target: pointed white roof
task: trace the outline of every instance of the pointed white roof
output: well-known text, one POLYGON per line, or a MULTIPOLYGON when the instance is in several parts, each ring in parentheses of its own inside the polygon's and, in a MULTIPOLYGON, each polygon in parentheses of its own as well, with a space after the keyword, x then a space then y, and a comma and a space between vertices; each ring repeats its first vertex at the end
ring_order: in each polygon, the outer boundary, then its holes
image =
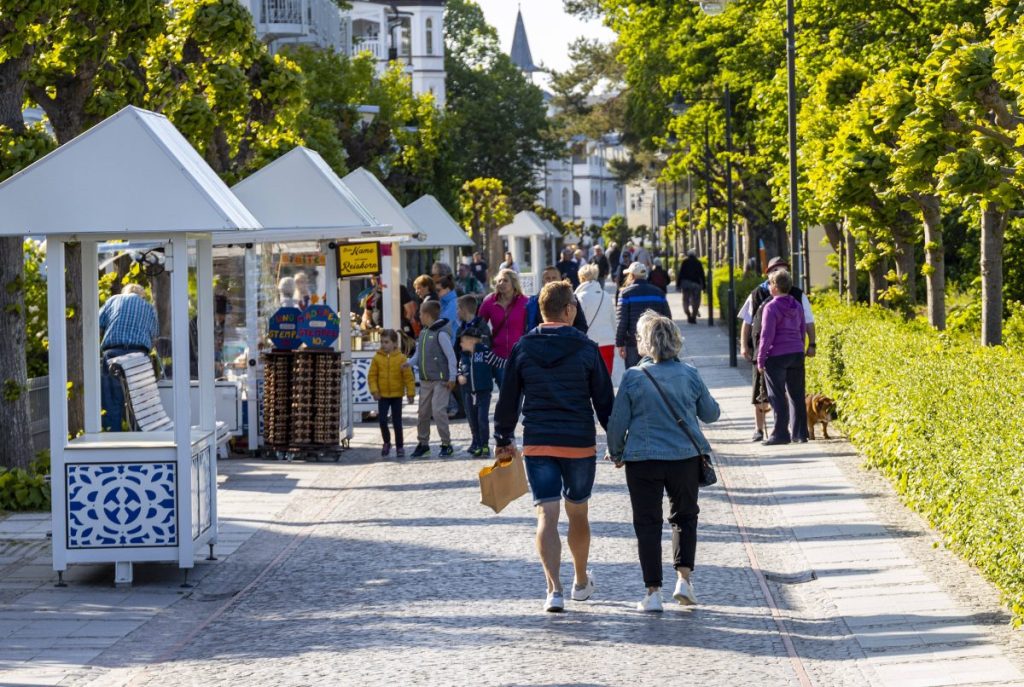
POLYGON ((432 195, 424 195, 416 201, 405 207, 406 213, 427 236, 426 241, 413 240, 409 242, 408 247, 413 248, 472 246, 474 243, 462 228, 432 195))
POLYGON ((512 223, 500 229, 498 233, 500 237, 527 237, 538 236, 546 238, 561 236, 554 227, 540 218, 537 214, 531 211, 520 211, 514 218, 512 223))
POLYGON ((414 234, 419 233, 420 229, 408 215, 400 204, 379 180, 371 173, 364 168, 358 168, 343 178, 342 181, 374 216, 383 223, 392 226, 395 233, 402 234, 414 234))
POLYGON ((61 234, 98 235, 116 238, 118 234, 198 232, 260 228, 258 222, 165 116, 128 106, 0 184, 0 236, 61 234))
MULTIPOLYGON (((237 184, 231 189, 265 228, 255 240, 287 240, 290 236, 296 240, 310 240, 320 238, 348 238, 366 235, 380 235, 390 233, 390 228, 383 225, 358 199, 333 171, 318 153, 302 146, 298 146, 237 184)), ((238 239, 230 235, 215 238, 218 244, 238 239)))

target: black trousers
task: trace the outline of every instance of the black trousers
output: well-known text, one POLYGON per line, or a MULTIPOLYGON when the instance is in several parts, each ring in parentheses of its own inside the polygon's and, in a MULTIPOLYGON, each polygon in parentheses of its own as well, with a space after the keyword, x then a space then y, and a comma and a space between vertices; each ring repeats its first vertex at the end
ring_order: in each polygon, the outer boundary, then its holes
POLYGON ((625 356, 624 363, 626 368, 630 368, 636 366, 643 357, 639 354, 638 348, 635 342, 632 343, 627 343, 625 347, 625 356))
POLYGON ((805 400, 805 357, 802 352, 768 357, 765 362, 765 378, 768 396, 775 417, 771 438, 780 441, 799 441, 808 439, 808 433, 805 400), (792 423, 790 427, 791 410, 792 411, 792 423))
POLYGON ((394 427, 395 437, 395 445, 400 448, 404 446, 403 428, 402 419, 402 397, 392 398, 382 398, 378 399, 378 416, 382 438, 385 443, 390 443, 391 441, 388 424, 388 415, 391 414, 394 427))
POLYGON ((699 508, 698 503, 698 486, 700 474, 700 461, 696 458, 682 460, 651 460, 625 463, 626 477, 633 513, 633 523, 638 545, 638 553, 645 585, 649 587, 663 587, 662 562, 662 530, 663 524, 662 503, 666 491, 670 502, 670 512, 668 520, 672 527, 673 565, 676 570, 683 568, 694 570, 699 508))

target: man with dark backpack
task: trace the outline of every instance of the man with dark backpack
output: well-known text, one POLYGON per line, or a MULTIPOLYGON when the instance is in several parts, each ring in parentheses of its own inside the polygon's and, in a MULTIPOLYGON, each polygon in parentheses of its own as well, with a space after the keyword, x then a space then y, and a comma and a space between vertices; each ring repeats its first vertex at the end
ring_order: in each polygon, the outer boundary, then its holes
MULTIPOLYGON (((765 275, 767 279, 752 291, 737 315, 742 321, 740 335, 741 355, 750 362, 755 359, 760 335, 763 306, 772 299, 768 286, 767 276, 777 269, 789 269, 789 262, 780 256, 770 259, 765 275)), ((764 376, 753 365, 752 404, 754 405, 756 430, 752 438, 755 442, 763 440, 766 426, 765 416, 769 406, 766 386, 764 376)), ((800 289, 794 286, 788 293, 803 305, 808 341, 807 357, 815 356, 816 338, 813 316, 808 298, 800 289)), ((790 403, 803 403, 804 399, 790 399, 790 403)))

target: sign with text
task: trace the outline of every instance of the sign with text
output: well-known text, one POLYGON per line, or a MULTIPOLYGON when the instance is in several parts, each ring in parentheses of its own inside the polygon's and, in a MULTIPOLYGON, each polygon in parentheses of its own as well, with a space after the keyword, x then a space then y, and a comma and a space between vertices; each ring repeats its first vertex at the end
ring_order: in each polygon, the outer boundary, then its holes
POLYGON ((343 278, 374 275, 381 273, 381 252, 380 243, 374 242, 340 244, 337 249, 338 267, 338 277, 343 278))
POLYGON ((303 342, 299 335, 299 325, 302 312, 299 308, 291 307, 282 307, 277 310, 268 321, 268 336, 277 350, 296 350, 303 342))
POLYGON ((298 329, 299 338, 307 347, 315 349, 325 349, 330 347, 337 339, 340 333, 340 320, 336 312, 327 305, 312 305, 303 310, 299 320, 298 329))

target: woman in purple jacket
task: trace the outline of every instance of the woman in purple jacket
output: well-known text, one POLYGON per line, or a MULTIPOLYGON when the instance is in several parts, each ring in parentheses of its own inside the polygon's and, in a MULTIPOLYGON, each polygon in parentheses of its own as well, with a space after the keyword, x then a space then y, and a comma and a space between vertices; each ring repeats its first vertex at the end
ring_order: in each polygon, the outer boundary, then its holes
POLYGON ((788 271, 780 269, 773 272, 769 277, 769 288, 773 299, 764 306, 757 361, 758 369, 764 374, 769 399, 775 418, 773 430, 769 438, 761 443, 765 445, 787 444, 791 441, 807 442, 807 429, 805 399, 805 322, 802 304, 788 294, 793 285, 792 277, 788 271), (792 406, 792 428, 788 427, 792 406))

